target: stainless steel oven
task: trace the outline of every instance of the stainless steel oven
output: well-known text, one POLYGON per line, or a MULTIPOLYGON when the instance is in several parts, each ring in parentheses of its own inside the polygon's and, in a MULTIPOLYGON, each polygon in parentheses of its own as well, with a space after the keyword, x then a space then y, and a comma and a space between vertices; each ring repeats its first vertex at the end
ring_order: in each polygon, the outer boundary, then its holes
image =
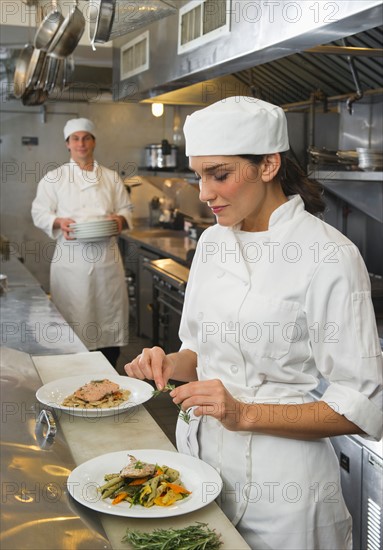
POLYGON ((178 335, 180 322, 184 300, 185 291, 189 273, 188 268, 170 259, 158 259, 147 263, 144 267, 152 273, 153 287, 152 322, 153 345, 158 345, 162 347, 166 353, 177 351, 180 346, 180 341, 178 335))

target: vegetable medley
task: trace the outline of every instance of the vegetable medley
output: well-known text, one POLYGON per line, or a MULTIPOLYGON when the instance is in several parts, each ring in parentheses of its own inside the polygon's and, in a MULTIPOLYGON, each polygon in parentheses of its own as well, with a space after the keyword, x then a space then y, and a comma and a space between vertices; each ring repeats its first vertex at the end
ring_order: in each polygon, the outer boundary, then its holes
POLYGON ((150 507, 154 505, 161 506, 169 506, 180 500, 188 497, 192 493, 186 489, 180 479, 180 472, 165 465, 149 464, 141 461, 130 455, 130 463, 117 474, 107 474, 104 476, 105 484, 100 487, 102 499, 108 498, 112 499, 112 504, 117 504, 123 501, 127 501, 132 505, 138 504, 145 507, 150 507))

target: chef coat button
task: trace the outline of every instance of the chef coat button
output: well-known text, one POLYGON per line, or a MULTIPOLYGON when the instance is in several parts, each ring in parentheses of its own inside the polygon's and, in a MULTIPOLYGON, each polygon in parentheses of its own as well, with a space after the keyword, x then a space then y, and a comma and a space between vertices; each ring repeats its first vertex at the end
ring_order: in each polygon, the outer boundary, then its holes
POLYGON ((231 365, 230 370, 232 374, 237 374, 238 372, 238 367, 235 365, 231 365))
POLYGON ((199 321, 203 319, 203 312, 199 312, 197 315, 197 320, 199 320, 199 321))

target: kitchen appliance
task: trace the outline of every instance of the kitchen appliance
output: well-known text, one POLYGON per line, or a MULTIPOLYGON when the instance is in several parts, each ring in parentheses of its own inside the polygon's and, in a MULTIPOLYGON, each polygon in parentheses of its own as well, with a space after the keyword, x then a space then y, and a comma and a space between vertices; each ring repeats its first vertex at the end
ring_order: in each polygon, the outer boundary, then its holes
POLYGON ((383 459, 369 449, 365 447, 353 438, 345 436, 330 438, 338 458, 340 466, 342 492, 348 509, 352 516, 353 522, 353 550, 381 550, 383 541, 383 488, 382 478, 383 470, 383 459))
POLYGON ((152 274, 153 286, 152 321, 153 333, 153 345, 159 345, 168 353, 179 349, 181 343, 178 337, 178 334, 185 294, 186 286, 189 274, 189 269, 173 260, 165 258, 151 261, 144 266, 152 274))
POLYGON ((145 167, 152 170, 172 170, 177 168, 178 156, 178 146, 169 143, 165 138, 160 144, 150 144, 145 147, 145 167))

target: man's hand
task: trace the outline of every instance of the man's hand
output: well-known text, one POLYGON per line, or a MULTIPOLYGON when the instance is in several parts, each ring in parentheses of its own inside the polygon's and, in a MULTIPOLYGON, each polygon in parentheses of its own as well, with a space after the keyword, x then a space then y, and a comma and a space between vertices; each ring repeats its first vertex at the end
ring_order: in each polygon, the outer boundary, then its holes
POLYGON ((70 224, 73 224, 77 222, 71 218, 56 218, 54 222, 53 227, 55 229, 61 229, 66 240, 74 240, 74 237, 72 236, 73 230, 73 228, 69 228, 70 224))

